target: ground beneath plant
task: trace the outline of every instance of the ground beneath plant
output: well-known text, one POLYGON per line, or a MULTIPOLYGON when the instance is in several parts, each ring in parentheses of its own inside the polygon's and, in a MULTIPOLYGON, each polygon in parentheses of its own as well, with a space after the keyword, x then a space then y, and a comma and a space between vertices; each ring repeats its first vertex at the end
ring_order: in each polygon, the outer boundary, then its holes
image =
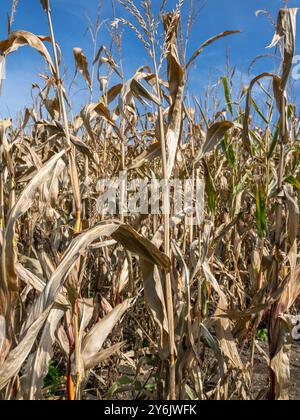
MULTIPOLYGON (((266 400, 268 395, 269 383, 268 364, 267 360, 268 348, 268 344, 260 341, 258 343, 260 350, 256 350, 255 356, 254 373, 252 392, 252 398, 254 399, 266 400)), ((300 342, 296 342, 292 347, 291 368, 290 395, 290 400, 300 400, 300 342)), ((120 387, 119 391, 114 394, 112 399, 130 400, 134 398, 131 385, 124 385, 120 387)), ((121 370, 122 375, 133 379, 135 376, 135 372, 131 367, 125 366, 121 370)), ((143 383, 145 379, 150 373, 152 366, 145 365, 143 374, 140 379, 141 383, 143 383)), ((242 354, 242 358, 245 363, 249 361, 250 353, 249 348, 242 354)), ((86 399, 97 399, 96 397, 89 394, 86 399)), ((149 398, 151 398, 151 394, 149 394, 149 398)))

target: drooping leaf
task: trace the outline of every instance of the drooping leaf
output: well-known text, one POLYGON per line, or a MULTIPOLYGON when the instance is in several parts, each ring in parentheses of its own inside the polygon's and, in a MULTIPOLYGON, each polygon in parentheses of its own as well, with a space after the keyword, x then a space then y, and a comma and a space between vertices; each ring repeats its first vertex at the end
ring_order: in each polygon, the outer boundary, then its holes
POLYGON ((74 48, 73 51, 76 67, 76 74, 78 70, 80 72, 84 78, 89 87, 91 88, 91 80, 88 68, 88 64, 87 59, 81 48, 74 48))
POLYGON ((46 60, 49 66, 51 72, 54 74, 54 66, 50 55, 42 40, 48 39, 44 37, 39 37, 30 32, 21 30, 16 30, 18 31, 11 32, 8 39, 0 41, 0 54, 5 55, 11 54, 12 52, 17 51, 20 47, 28 45, 39 52, 46 60))
MULTIPOLYGON (((292 337, 291 333, 292 327, 290 318, 285 315, 281 315, 277 320, 275 328, 276 334, 273 338, 271 348, 271 361, 270 365, 272 372, 275 377, 274 386, 275 384, 274 395, 276 400, 290 400, 290 362, 292 343, 292 337)), ((270 397, 273 398, 272 394, 270 397)))
POLYGON ((216 146, 218 146, 221 141, 226 133, 234 126, 234 123, 227 121, 221 121, 223 122, 218 122, 213 124, 208 130, 205 142, 202 149, 196 158, 196 162, 198 162, 207 154, 214 150, 216 146))
POLYGON ((252 91, 255 84, 261 80, 261 79, 271 77, 274 83, 274 95, 278 104, 280 109, 278 102, 282 101, 280 93, 277 88, 275 81, 279 79, 278 76, 271 73, 262 73, 251 81, 250 85, 247 91, 246 109, 245 110, 243 129, 243 143, 248 153, 252 154, 251 140, 249 134, 249 123, 252 101, 252 91))
POLYGON ((284 91, 286 87, 289 76, 292 68, 293 60, 295 54, 296 42, 296 17, 298 10, 297 8, 286 8, 284 9, 280 9, 277 23, 276 32, 270 45, 268 48, 273 48, 283 39, 284 50, 283 65, 283 72, 281 80, 281 90, 284 91))
POLYGON ((187 70, 194 62, 207 46, 211 45, 211 44, 220 39, 231 35, 240 33, 240 31, 232 30, 228 30, 213 37, 204 42, 195 52, 192 56, 188 61, 186 66, 187 70))

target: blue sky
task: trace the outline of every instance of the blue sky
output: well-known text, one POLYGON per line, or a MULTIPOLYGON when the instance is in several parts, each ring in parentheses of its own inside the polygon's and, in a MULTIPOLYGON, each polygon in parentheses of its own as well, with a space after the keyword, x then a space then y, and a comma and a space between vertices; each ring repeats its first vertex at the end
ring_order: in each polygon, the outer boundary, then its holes
MULTIPOLYGON (((239 35, 235 35, 220 41, 210 46, 198 60, 191 74, 191 88, 198 96, 202 96, 209 77, 214 81, 225 73, 226 53, 226 48, 229 48, 231 65, 236 66, 237 76, 247 82, 248 66, 257 55, 271 53, 265 49, 272 39, 274 29, 265 16, 255 17, 255 11, 259 9, 268 9, 276 20, 278 10, 283 4, 283 0, 208 0, 207 6, 203 9, 193 29, 189 50, 189 55, 206 39, 220 32, 230 29, 237 29, 243 32, 239 35)), ((74 75, 73 47, 81 46, 88 57, 92 57, 92 45, 89 37, 86 32, 87 26, 87 16, 95 18, 98 0, 52 0, 52 4, 55 32, 63 54, 69 81, 74 75)), ((15 116, 17 112, 30 105, 31 101, 31 83, 39 80, 37 75, 46 68, 42 58, 36 53, 27 48, 23 48, 8 57, 7 66, 7 79, 4 83, 2 95, 0 99, 0 118, 15 116)), ((41 8, 39 0, 19 0, 18 10, 15 18, 14 29, 22 29, 44 35, 48 34, 46 18, 41 8)), ((126 76, 130 77, 141 64, 150 64, 149 60, 140 44, 127 29, 123 41, 123 63, 126 76)), ((6 35, 6 13, 11 9, 11 0, 1 0, 0 15, 0 38, 4 39, 6 35)), ((252 71, 253 76, 264 71, 274 70, 274 62, 269 59, 263 59, 258 62, 252 71)), ((79 80, 76 97, 72 98, 78 108, 86 102, 87 94, 83 91, 79 90, 82 86, 79 80)), ((104 6, 102 14, 102 19, 113 19, 109 0, 104 0, 104 6)), ((109 44, 108 31, 104 28, 100 35, 99 44, 109 44)), ((289 7, 299 7, 299 0, 289 0, 289 7)), ((168 0, 169 8, 175 8, 176 0, 168 0)), ((300 79, 296 84, 296 91, 299 99, 300 87, 300 79)), ((118 9, 117 13, 123 16, 124 12, 118 9)), ((158 0, 154 0, 153 4, 158 4, 158 0)))

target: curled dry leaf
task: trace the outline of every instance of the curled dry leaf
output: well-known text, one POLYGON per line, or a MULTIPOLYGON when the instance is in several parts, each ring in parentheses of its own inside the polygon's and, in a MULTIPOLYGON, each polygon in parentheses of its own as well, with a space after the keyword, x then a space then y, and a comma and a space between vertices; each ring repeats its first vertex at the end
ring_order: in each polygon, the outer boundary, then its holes
POLYGON ((81 48, 74 48, 73 51, 76 67, 76 74, 78 70, 79 70, 89 87, 91 88, 91 80, 88 68, 88 64, 87 59, 81 48))
POLYGON ((291 332, 293 328, 290 317, 286 315, 283 315, 277 318, 276 329, 277 333, 273 340, 271 350, 271 361, 270 366, 275 377, 274 386, 275 384, 275 389, 270 391, 272 395, 274 393, 276 400, 290 400, 290 362, 292 343, 293 341, 291 332))
POLYGON ((118 67, 113 58, 109 53, 104 45, 102 45, 96 55, 93 65, 97 63, 98 63, 98 71, 103 64, 108 64, 115 73, 122 79, 122 75, 120 73, 118 69, 118 67), (102 53, 104 56, 101 58, 102 53))
POLYGON ((150 241, 142 236, 131 227, 128 225, 123 225, 121 224, 117 230, 110 235, 125 248, 134 254, 139 256, 153 265, 163 268, 166 272, 170 272, 170 259, 166 255, 159 251, 157 247, 150 241))
POLYGON ((106 106, 112 103, 122 91, 123 85, 121 84, 117 84, 108 90, 102 97, 100 101, 101 102, 103 102, 106 106))
POLYGON ((54 67, 51 57, 48 51, 43 42, 43 40, 49 39, 44 37, 39 37, 30 32, 21 30, 16 30, 18 31, 11 32, 8 39, 0 41, 0 54, 5 55, 11 54, 12 52, 17 51, 20 47, 28 45, 39 52, 46 60, 52 73, 55 74, 54 67))
POLYGON ((205 142, 201 151, 197 157, 196 158, 196 162, 199 162, 205 154, 207 154, 214 150, 216 146, 220 143, 226 133, 233 127, 234 127, 234 123, 233 123, 229 121, 221 121, 223 122, 218 122, 213 124, 208 130, 205 142))
POLYGON ((152 102, 158 105, 161 103, 158 98, 144 87, 141 82, 149 78, 150 74, 150 69, 147 67, 140 67, 137 71, 132 78, 127 81, 122 87, 120 94, 119 101, 119 108, 122 115, 127 118, 128 107, 131 106, 133 98, 137 98, 142 101, 143 98, 152 102), (143 71, 147 69, 147 72, 143 71))
POLYGON ((268 48, 273 48, 283 39, 284 50, 283 65, 283 72, 281 80, 281 88, 282 92, 285 90, 290 73, 292 68, 293 60, 295 54, 296 42, 296 17, 298 10, 297 8, 286 8, 280 10, 277 23, 276 32, 270 45, 268 48))

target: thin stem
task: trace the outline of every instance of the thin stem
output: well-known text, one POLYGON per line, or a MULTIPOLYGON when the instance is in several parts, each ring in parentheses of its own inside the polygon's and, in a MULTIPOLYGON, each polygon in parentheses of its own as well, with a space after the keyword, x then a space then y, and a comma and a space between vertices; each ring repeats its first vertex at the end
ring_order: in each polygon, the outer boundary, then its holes
POLYGON ((60 75, 59 64, 56 45, 55 37, 54 33, 52 20, 50 7, 48 7, 47 11, 46 11, 50 33, 52 46, 53 50, 55 70, 56 76, 56 82, 58 91, 58 95, 60 104, 61 116, 63 120, 65 134, 67 147, 69 148, 68 154, 69 162, 70 174, 73 192, 76 211, 76 216, 75 231, 76 233, 80 232, 81 228, 81 204, 79 183, 78 174, 75 161, 75 151, 71 141, 69 126, 65 103, 62 81, 61 82, 60 75))

